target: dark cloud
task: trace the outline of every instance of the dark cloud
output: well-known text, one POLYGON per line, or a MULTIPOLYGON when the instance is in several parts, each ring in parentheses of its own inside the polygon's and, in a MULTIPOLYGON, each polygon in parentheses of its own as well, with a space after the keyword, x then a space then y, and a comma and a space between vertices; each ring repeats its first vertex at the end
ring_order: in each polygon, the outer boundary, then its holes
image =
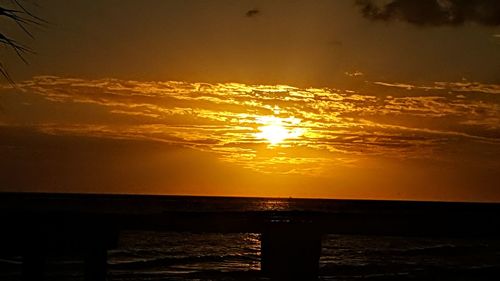
POLYGON ((252 17, 256 16, 260 14, 260 10, 256 9, 252 9, 248 11, 247 11, 245 15, 248 17, 252 17))
POLYGON ((358 5, 364 17, 372 20, 387 21, 398 20, 421 26, 460 25, 468 22, 472 22, 483 25, 492 26, 496 26, 500 25, 500 0, 400 0, 390 0, 386 1, 376 0, 356 0, 356 5, 358 5))

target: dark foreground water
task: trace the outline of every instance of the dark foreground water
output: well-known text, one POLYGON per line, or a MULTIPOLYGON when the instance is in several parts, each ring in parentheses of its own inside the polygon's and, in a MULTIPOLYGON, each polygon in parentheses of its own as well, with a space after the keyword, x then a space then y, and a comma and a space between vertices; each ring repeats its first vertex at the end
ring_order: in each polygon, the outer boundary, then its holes
MULTIPOLYGON (((324 235, 323 240, 322 255, 320 265, 320 280, 494 280, 500 280, 500 241, 479 239, 472 240, 443 238, 439 239, 337 235, 324 235)), ((129 232, 121 233, 118 249, 109 251, 109 280, 129 281, 184 280, 267 280, 260 273, 260 234, 205 234, 162 232, 129 232)), ((231 210, 326 210, 336 206, 330 206, 323 200, 296 201, 284 199, 208 199, 198 198, 186 199, 172 198, 172 203, 165 202, 167 209, 200 210, 226 209, 231 210)), ((48 280, 82 280, 83 264, 71 257, 51 258, 47 265, 48 280)), ((2 257, 0 261, 0 281, 19 280, 21 267, 20 257, 2 257)))
MULTIPOLYGON (((373 237, 339 236, 330 235, 324 237, 320 270, 322 280, 357 280, 361 279, 380 280, 419 280, 433 277, 445 280, 477 280, 481 275, 484 279, 500 269, 500 248, 498 243, 483 241, 408 239, 389 237, 373 237)), ((260 243, 258 234, 218 235, 163 233, 127 233, 123 237, 121 250, 111 252, 111 280, 265 280, 259 277, 260 261, 259 262, 260 243)))

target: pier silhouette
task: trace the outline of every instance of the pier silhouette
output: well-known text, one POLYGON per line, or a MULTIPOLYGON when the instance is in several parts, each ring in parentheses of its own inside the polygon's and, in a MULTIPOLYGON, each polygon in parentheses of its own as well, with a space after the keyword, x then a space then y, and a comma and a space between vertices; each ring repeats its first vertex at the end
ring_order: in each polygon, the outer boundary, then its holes
POLYGON ((71 255, 80 257, 85 261, 84 272, 85 280, 94 281, 106 280, 107 270, 107 251, 116 248, 120 233, 127 230, 146 230, 209 233, 261 233, 261 273, 275 280, 317 280, 319 260, 321 253, 321 237, 325 234, 350 234, 429 237, 498 238, 500 233, 500 203, 474 203, 350 200, 324 200, 330 207, 324 210, 249 210, 237 211, 223 204, 224 200, 215 200, 211 206, 204 208, 181 208, 183 197, 137 195, 19 193, 0 193, 0 217, 2 224, 0 235, 0 254, 5 255, 19 255, 23 257, 23 280, 44 280, 44 265, 48 256, 71 255))

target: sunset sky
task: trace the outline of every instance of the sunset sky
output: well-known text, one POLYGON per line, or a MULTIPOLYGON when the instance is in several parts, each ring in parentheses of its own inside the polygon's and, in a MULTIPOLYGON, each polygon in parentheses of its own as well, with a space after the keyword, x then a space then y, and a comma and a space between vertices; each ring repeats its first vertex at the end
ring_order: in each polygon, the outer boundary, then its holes
POLYGON ((32 26, 33 40, 6 18, 0 18, 1 31, 34 50, 36 54, 27 54, 28 66, 7 46, 0 47, 0 60, 17 84, 13 85, 0 77, 0 191, 37 191, 252 196, 429 200, 500 201, 500 2, 496 0, 434 0, 417 1, 405 0, 189 1, 78 0, 68 1, 43 0, 25 7, 50 23, 40 27, 32 26))

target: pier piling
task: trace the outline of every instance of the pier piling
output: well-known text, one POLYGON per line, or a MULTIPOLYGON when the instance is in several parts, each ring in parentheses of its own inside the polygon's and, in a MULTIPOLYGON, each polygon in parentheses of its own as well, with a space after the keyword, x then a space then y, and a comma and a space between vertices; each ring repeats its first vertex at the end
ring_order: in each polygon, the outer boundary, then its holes
POLYGON ((270 227, 261 236, 261 268, 264 275, 269 276, 275 280, 317 280, 318 276, 319 262, 321 251, 321 235, 318 231, 310 230, 307 225, 297 224, 277 224, 270 227))

